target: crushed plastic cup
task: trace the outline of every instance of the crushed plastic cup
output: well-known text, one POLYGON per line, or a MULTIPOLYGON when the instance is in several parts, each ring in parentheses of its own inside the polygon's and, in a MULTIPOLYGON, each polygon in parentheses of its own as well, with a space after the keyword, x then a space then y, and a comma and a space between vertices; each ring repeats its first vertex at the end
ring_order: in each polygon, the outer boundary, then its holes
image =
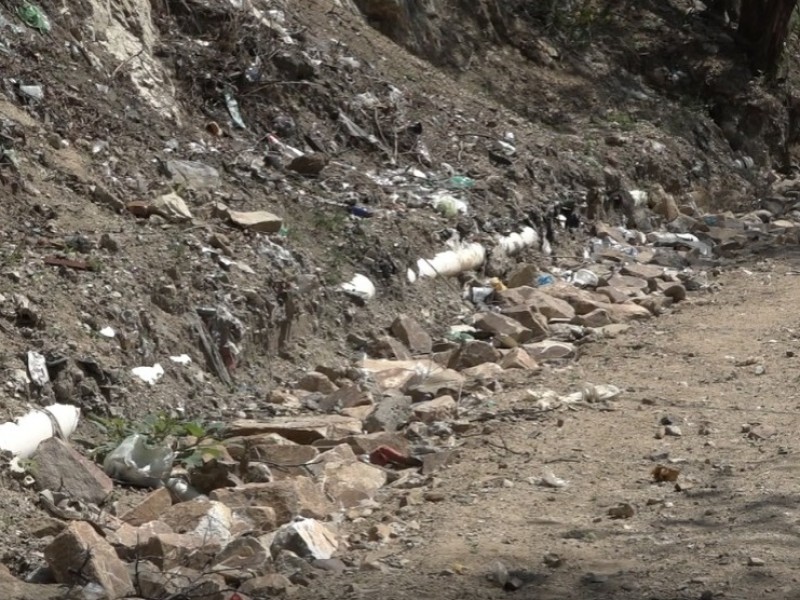
POLYGON ((166 478, 170 474, 176 455, 169 447, 161 445, 149 445, 145 435, 139 434, 133 434, 123 440, 121 444, 106 456, 102 467, 109 477, 134 485, 144 487, 162 487, 166 478))

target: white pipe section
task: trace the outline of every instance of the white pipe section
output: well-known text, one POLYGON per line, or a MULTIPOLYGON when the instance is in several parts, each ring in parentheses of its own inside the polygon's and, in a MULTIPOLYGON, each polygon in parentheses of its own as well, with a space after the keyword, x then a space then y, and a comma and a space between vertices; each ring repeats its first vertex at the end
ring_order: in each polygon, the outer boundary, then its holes
MULTIPOLYGON (((431 259, 420 258, 417 262, 417 271, 420 278, 424 277, 431 278, 453 276, 465 271, 473 270, 482 265, 486 258, 486 249, 482 244, 472 243, 454 249, 441 252, 431 259)), ((416 280, 416 274, 409 269, 409 278, 412 282, 416 280)))
POLYGON ((28 413, 15 421, 0 424, 0 450, 8 451, 17 458, 29 458, 36 450, 40 443, 61 433, 65 437, 69 437, 76 429, 79 421, 80 409, 76 406, 60 404, 55 404, 41 409, 33 409, 28 413))
POLYGON ((519 232, 498 238, 498 246, 506 255, 511 256, 526 248, 534 246, 539 244, 540 238, 538 232, 531 227, 526 227, 519 232))

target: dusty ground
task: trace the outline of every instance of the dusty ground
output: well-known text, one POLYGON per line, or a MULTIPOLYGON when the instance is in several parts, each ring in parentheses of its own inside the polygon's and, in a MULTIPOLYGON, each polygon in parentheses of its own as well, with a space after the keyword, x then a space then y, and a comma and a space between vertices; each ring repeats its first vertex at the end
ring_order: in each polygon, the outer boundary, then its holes
MULTIPOLYGON (((86 1, 66 7, 42 1, 55 26, 48 36, 2 28, 4 93, 0 100, 0 133, 5 154, 0 164, 0 331, 3 420, 24 413, 26 403, 74 402, 92 416, 117 415, 130 422, 163 409, 209 420, 262 412, 272 389, 293 384, 310 366, 349 364, 372 334, 379 333, 403 310, 439 336, 471 309, 459 301, 460 280, 408 286, 405 268, 440 249, 449 230, 481 243, 530 223, 545 233, 545 212, 582 201, 590 189, 603 186, 604 167, 618 168, 627 189, 662 186, 683 202, 710 208, 756 206, 771 167, 787 158, 770 154, 792 142, 788 115, 774 109, 791 95, 753 85, 728 32, 697 17, 682 1, 616 5, 609 15, 547 27, 512 1, 493 24, 509 27, 502 35, 485 35, 480 12, 448 1, 436 19, 440 54, 412 42, 413 57, 339 2, 259 3, 283 11, 295 46, 220 2, 109 3, 121 27, 154 36, 145 52, 113 56, 104 37, 104 3, 86 1), (364 177, 424 168, 439 179, 449 175, 444 163, 476 180, 467 219, 445 218, 408 195, 364 177), (225 386, 213 375, 188 325, 198 306, 226 307, 248 328, 233 386, 225 386), (265 162, 265 135, 278 131, 283 141, 308 151, 319 143, 332 160, 321 178, 305 178, 265 162), (178 189, 196 218, 190 224, 138 219, 119 207, 178 189), (231 226, 213 210, 219 200, 238 210, 268 209, 281 214, 289 232, 265 239, 231 226), (198 160, 218 168, 220 179, 213 191, 182 189, 159 169, 160 159, 198 160), (31 348, 69 364, 50 389, 32 390, 13 383, 31 348), (181 123, 158 114, 136 91, 131 78, 147 57, 170 77, 148 82, 156 93, 168 88, 181 123), (365 272, 378 283, 377 302, 361 307, 335 290, 355 272, 365 272), (157 361, 168 370, 159 385, 151 389, 130 378, 130 368, 157 361), (43 316, 37 328, 18 321, 14 306, 17 293, 28 296, 43 316), (488 151, 510 131, 519 152, 510 164, 492 162, 488 151), (388 153, 345 133, 339 110, 391 149, 388 153), (223 90, 234 90, 248 129, 234 128, 225 108, 223 90), (87 261, 88 272, 51 267, 42 261, 53 253, 87 261), (41 102, 23 97, 19 83, 45 86, 41 102), (345 208, 354 203, 375 211, 374 219, 355 219, 345 208), (173 366, 166 357, 186 352, 195 361, 189 370, 173 366), (286 316, 286 289, 297 291, 297 315, 286 316), (218 138, 207 131, 208 121, 219 121, 227 134, 218 138), (245 71, 258 64, 262 82, 246 81, 245 71), (92 193, 95 186, 106 187, 117 206, 92 193), (735 165, 745 155, 758 161, 749 172, 735 165), (120 334, 112 341, 97 334, 107 325, 120 334), (292 256, 285 264, 276 258, 275 244, 292 256), (223 267, 222 256, 251 268, 223 267)), ((456 464, 436 475, 440 500, 398 511, 400 495, 390 491, 377 516, 402 521, 399 537, 376 551, 346 551, 357 564, 393 556, 387 571, 324 576, 298 597, 470 598, 504 596, 642 598, 698 598, 704 590, 730 598, 792 597, 792 444, 794 361, 793 309, 800 259, 785 253, 764 264, 750 258, 721 276, 721 292, 693 298, 670 314, 614 339, 584 346, 579 362, 528 381, 511 380, 485 401, 487 411, 502 415, 461 436, 456 464), (526 388, 573 389, 586 380, 626 389, 608 412, 595 406, 533 414, 525 397, 526 388), (518 592, 505 592, 485 578, 496 561, 541 575, 518 592), (652 458, 679 461, 681 491, 651 482, 652 458), (570 483, 554 491, 537 484, 546 466, 570 483), (632 519, 610 520, 606 511, 623 501, 635 507, 632 519), (666 416, 681 428, 682 437, 654 438, 666 416), (542 562, 547 553, 557 554, 564 564, 553 569, 542 562), (754 437, 741 428, 758 423, 754 437)), ((0 492, 2 562, 24 577, 41 562, 41 543, 29 535, 42 519, 33 491, 12 480, 0 492)), ((591 224, 554 239, 555 259, 533 250, 516 259, 546 268, 574 256, 591 224)), ((103 435, 84 421, 78 439, 103 442, 103 435)), ((16 8, 6 1, 1 14, 12 19, 16 8)), ((353 528, 372 526, 376 515, 353 528)))
POLYGON ((753 598, 756 594, 771 598, 796 598, 798 526, 796 432, 799 418, 796 367, 800 342, 795 306, 800 280, 790 272, 800 270, 800 255, 792 252, 767 260, 746 260, 718 279, 723 291, 687 302, 675 314, 641 325, 613 340, 586 346, 578 364, 493 395, 491 411, 530 408, 522 389, 545 387, 563 392, 582 382, 613 383, 625 391, 610 407, 586 407, 490 422, 479 436, 463 439, 458 463, 436 475, 444 501, 410 509, 386 510, 386 521, 419 525, 364 560, 392 557, 386 572, 333 576, 315 584, 302 598, 499 598, 503 597, 568 598, 753 598), (531 574, 532 581, 516 592, 505 591, 486 579, 496 561, 531 574), (650 471, 658 464, 680 468, 679 491, 671 483, 654 483, 650 471), (555 491, 535 483, 547 468, 569 484, 555 491), (610 519, 608 509, 627 502, 636 510, 631 519, 610 519), (682 436, 656 439, 667 417, 680 428, 682 436), (551 569, 543 558, 556 554, 563 564, 551 569))

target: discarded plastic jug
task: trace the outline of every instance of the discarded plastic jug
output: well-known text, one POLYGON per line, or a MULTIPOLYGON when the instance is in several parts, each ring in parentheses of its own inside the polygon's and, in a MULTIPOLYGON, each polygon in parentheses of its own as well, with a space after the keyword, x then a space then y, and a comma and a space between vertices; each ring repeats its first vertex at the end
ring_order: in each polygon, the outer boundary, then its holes
POLYGON ((475 183, 475 180, 469 177, 457 175, 448 179, 445 186, 449 189, 468 189, 474 187, 475 183))
POLYGON ((543 273, 537 276, 536 283, 537 287, 541 287, 554 284, 555 283, 555 279, 552 275, 543 273))

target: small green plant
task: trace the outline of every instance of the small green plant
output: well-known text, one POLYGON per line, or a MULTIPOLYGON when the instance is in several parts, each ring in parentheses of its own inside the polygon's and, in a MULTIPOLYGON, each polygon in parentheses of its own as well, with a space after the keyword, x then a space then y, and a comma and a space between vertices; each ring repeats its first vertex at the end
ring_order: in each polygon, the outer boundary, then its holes
POLYGON ((207 443, 216 440, 223 423, 206 423, 198 421, 185 421, 162 412, 145 416, 141 421, 132 422, 120 417, 103 418, 95 416, 90 419, 105 433, 106 440, 94 448, 91 453, 100 462, 127 437, 136 434, 145 436, 147 443, 153 445, 167 445, 173 448, 177 448, 179 439, 189 437, 194 438, 192 444, 180 446, 177 450, 176 462, 187 467, 195 467, 201 464, 205 456, 220 455, 219 449, 207 443))

